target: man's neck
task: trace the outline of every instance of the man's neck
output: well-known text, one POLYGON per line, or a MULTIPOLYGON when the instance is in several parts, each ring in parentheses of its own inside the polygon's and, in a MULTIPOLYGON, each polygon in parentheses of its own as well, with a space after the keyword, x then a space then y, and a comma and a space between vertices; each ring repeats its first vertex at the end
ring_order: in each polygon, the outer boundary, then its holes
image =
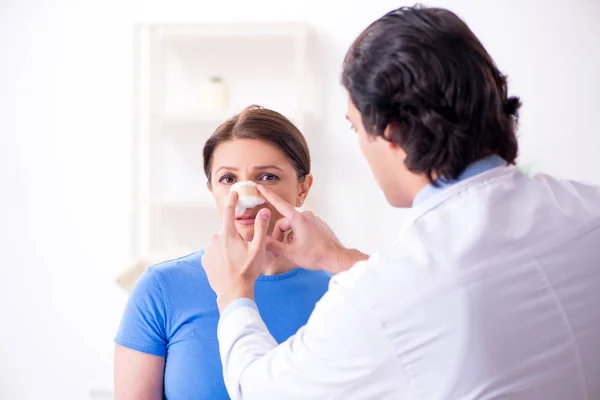
POLYGON ((412 186, 411 184, 411 189, 409 194, 411 201, 410 200, 411 206, 414 205, 414 202, 420 192, 428 186, 430 185, 429 179, 424 174, 422 175, 418 175, 415 179, 415 180, 412 186))

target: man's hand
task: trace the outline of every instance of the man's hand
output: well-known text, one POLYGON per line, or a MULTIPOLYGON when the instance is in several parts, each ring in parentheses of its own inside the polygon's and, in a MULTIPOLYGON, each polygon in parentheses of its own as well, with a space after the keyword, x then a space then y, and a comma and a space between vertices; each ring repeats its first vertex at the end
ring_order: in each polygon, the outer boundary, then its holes
POLYGON ((332 273, 337 273, 348 269, 358 261, 368 259, 366 255, 356 250, 346 248, 341 244, 328 225, 309 211, 299 212, 275 194, 263 186, 258 185, 258 191, 282 214, 283 218, 277 221, 271 237, 266 237, 266 244, 267 250, 284 257, 300 267, 315 270, 325 270, 332 273))
POLYGON ((246 243, 237 230, 235 224, 235 206, 237 202, 237 193, 232 191, 226 199, 223 212, 223 230, 219 233, 212 236, 206 248, 202 259, 202 263, 207 275, 210 285, 217 295, 217 301, 220 311, 224 310, 232 301, 238 298, 247 298, 254 299, 254 285, 266 258, 266 237, 271 214, 269 209, 262 209, 258 214, 255 220, 254 238, 251 243, 246 243))

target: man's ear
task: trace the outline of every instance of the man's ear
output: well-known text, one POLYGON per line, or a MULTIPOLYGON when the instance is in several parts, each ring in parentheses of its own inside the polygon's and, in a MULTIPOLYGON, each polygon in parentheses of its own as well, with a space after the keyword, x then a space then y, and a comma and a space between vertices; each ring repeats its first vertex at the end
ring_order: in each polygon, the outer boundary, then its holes
POLYGON ((398 126, 394 121, 390 121, 385 128, 382 135, 388 144, 390 148, 394 149, 399 147, 399 145, 393 141, 394 136, 398 135, 398 126))

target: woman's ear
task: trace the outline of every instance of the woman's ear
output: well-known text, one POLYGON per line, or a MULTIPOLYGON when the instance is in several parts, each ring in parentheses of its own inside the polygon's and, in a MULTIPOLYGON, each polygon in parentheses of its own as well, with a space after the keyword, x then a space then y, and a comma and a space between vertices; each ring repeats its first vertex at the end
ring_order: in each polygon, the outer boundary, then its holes
POLYGON ((305 201, 312 186, 313 182, 313 176, 310 174, 306 174, 308 175, 305 175, 304 179, 299 185, 299 191, 296 203, 296 207, 301 207, 305 201))

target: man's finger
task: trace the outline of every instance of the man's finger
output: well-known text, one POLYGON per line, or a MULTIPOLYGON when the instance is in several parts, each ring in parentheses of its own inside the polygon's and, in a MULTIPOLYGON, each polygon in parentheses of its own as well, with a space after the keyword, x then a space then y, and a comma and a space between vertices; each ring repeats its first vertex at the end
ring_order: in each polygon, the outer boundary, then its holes
POLYGON ((237 203, 238 197, 237 192, 233 191, 226 197, 223 209, 223 216, 222 221, 225 234, 230 235, 237 234, 237 230, 235 224, 235 208, 237 203))
POLYGON ((291 245, 283 243, 274 239, 268 236, 266 238, 266 250, 285 258, 289 260, 293 260, 293 255, 294 253, 291 245))
POLYGON ((286 238, 285 237, 284 243, 292 244, 295 238, 294 232, 292 231, 290 231, 286 238))
POLYGON ((290 221, 296 220, 296 215, 300 213, 294 209, 294 207, 274 193, 267 188, 259 184, 257 187, 258 191, 262 194, 269 203, 272 204, 275 209, 290 221))
POLYGON ((292 229, 291 225, 287 219, 285 218, 281 218, 275 223, 274 228, 272 234, 272 238, 278 241, 283 242, 285 235, 285 233, 291 230, 292 229))
POLYGON ((250 246, 254 252, 265 251, 266 245, 266 240, 271 214, 271 210, 264 208, 266 209, 261 209, 255 219, 254 226, 254 236, 250 246))
POLYGON ((316 217, 317 219, 322 225, 331 235, 334 238, 339 242, 339 239, 332 229, 325 221, 318 217, 316 217))

